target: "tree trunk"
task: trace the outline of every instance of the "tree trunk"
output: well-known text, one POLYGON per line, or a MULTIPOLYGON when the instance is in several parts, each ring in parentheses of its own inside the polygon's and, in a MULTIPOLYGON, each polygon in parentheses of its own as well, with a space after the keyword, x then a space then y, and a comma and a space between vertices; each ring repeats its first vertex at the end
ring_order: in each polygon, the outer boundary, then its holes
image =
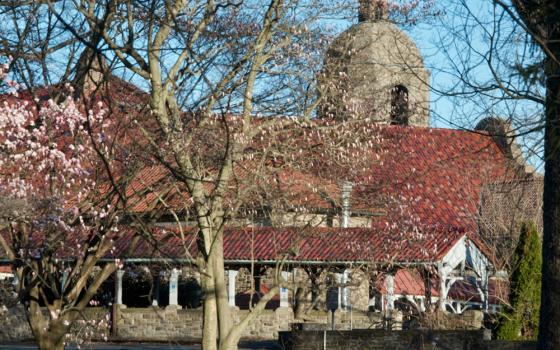
POLYGON ((221 343, 224 338, 225 339, 231 330, 233 323, 231 312, 231 308, 228 302, 228 293, 225 281, 225 274, 223 250, 223 230, 220 230, 216 235, 216 239, 214 245, 214 250, 213 254, 214 260, 214 275, 217 309, 218 309, 219 337, 221 343))
POLYGON ((220 350, 236 350, 238 347, 238 343, 243 334, 244 330, 248 327, 250 323, 254 321, 257 316, 265 309, 267 302, 271 300, 274 296, 278 294, 280 290, 278 286, 272 288, 263 296, 252 310, 241 319, 239 323, 232 327, 226 338, 222 340, 222 342, 220 345, 220 350))
POLYGON ((47 321, 43 315, 40 306, 35 302, 31 302, 28 318, 33 335, 40 350, 64 350, 64 341, 67 330, 67 327, 63 325, 63 320, 59 319, 47 321))
MULTIPOLYGON (((542 283, 539 335, 539 349, 560 349, 560 219, 560 117, 559 113, 560 99, 560 65, 554 60, 560 58, 560 43, 551 43, 548 47, 552 52, 553 58, 548 57, 546 71, 547 83, 545 142, 545 165, 543 211, 543 250, 542 283)), ((556 28, 557 34, 549 37, 549 41, 560 38, 559 32, 556 28)))
POLYGON ((47 331, 37 340, 37 344, 40 350, 64 350, 65 346, 64 345, 64 336, 61 337, 56 335, 53 333, 47 331))
POLYGON ((201 278, 201 286, 203 294, 203 318, 202 341, 202 350, 216 350, 217 348, 218 323, 217 316, 217 307, 216 303, 213 262, 211 257, 209 257, 204 269, 202 269, 201 278))

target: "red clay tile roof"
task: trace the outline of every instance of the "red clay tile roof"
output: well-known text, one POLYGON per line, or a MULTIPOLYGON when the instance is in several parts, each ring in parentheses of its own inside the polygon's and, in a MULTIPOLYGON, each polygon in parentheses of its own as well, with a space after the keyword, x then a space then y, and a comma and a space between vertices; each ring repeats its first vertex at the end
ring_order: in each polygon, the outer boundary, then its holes
MULTIPOLYGON (((342 180, 351 180, 355 184, 352 196, 352 208, 372 212, 382 211, 384 215, 373 218, 373 230, 342 231, 335 229, 313 229, 315 236, 309 235, 294 256, 302 260, 328 261, 343 260, 361 260, 365 257, 380 261, 395 260, 421 260, 438 258, 445 247, 456 240, 455 231, 476 233, 478 209, 481 188, 484 183, 500 181, 514 178, 518 175, 490 136, 465 131, 407 126, 380 126, 372 129, 377 135, 372 135, 372 139, 380 139, 379 149, 371 152, 370 168, 363 172, 357 172, 353 169, 337 168, 331 162, 327 167, 318 160, 303 169, 294 170, 289 167, 283 170, 284 187, 296 192, 291 197, 292 204, 325 209, 332 204, 312 189, 305 186, 306 181, 315 188, 321 184, 331 199, 339 200, 338 183, 342 180), (415 238, 409 233, 415 230, 433 233, 420 235, 415 238), (359 249, 347 247, 348 243, 358 245, 359 249), (289 181, 296 181, 298 186, 289 186, 289 181)), ((273 259, 290 248, 296 239, 295 229, 249 229, 233 230, 226 239, 226 259, 245 259, 251 257, 250 233, 258 235, 253 248, 256 259, 265 260, 273 259)), ((113 79, 109 82, 114 85, 112 109, 118 114, 132 110, 137 113, 141 113, 145 105, 143 92, 130 84, 113 79)), ((147 167, 140 174, 136 182, 129 188, 129 192, 144 193, 145 186, 160 184, 166 172, 159 167, 147 167)), ((145 195, 134 210, 149 211, 155 199, 155 194, 145 195)), ((163 253, 176 257, 179 244, 166 246, 163 253)), ((176 191, 174 199, 181 206, 189 196, 176 191)), ((312 144, 313 140, 302 139, 300 145, 312 144)), ((146 248, 139 255, 146 255, 146 248)))
MULTIPOLYGON (((482 302, 481 297, 475 285, 474 281, 460 281, 455 282, 451 287, 448 294, 449 299, 476 302, 482 302)), ((491 279, 488 282, 488 295, 490 304, 503 304, 509 302, 509 280, 491 279)))
MULTIPOLYGON (((350 167, 341 169, 335 162, 320 158, 321 151, 312 159, 302 159, 303 169, 297 170, 289 165, 283 171, 282 180, 297 180, 298 186, 284 186, 294 191, 302 191, 301 195, 292 196, 293 204, 328 208, 333 204, 321 197, 306 201, 309 190, 302 182, 307 179, 314 188, 322 181, 325 189, 335 193, 328 193, 331 200, 339 201, 340 195, 336 188, 341 180, 350 180, 355 183, 352 199, 352 208, 377 213, 381 209, 387 214, 376 219, 378 224, 398 222, 402 224, 409 216, 425 225, 440 225, 475 229, 482 184, 514 179, 518 176, 507 158, 491 138, 485 134, 459 130, 406 126, 381 126, 358 128, 360 133, 372 132, 372 139, 379 143, 378 147, 365 151, 371 153, 370 170, 360 172, 350 167)), ((116 78, 110 78, 107 88, 102 91, 99 96, 111 109, 113 118, 118 119, 120 115, 134 114, 138 119, 146 109, 146 93, 131 84, 116 78)), ((140 183, 153 184, 165 172, 152 167, 145 170, 138 177, 140 183)), ((293 124, 295 137, 301 148, 320 145, 305 134, 298 131, 298 124, 293 124)), ((136 209, 140 211, 150 209, 150 200, 155 198, 151 194, 136 209)), ((250 172, 250 166, 241 172, 241 164, 239 174, 250 172)), ((30 100, 30 96, 23 93, 19 97, 30 100)), ((45 88, 38 93, 47 96, 45 88)), ((259 141, 255 140, 255 148, 259 147, 259 141)), ((255 123, 260 123, 260 119, 255 119, 255 123)), ((326 123, 319 119, 316 123, 326 123)))
MULTIPOLYGON (((403 269, 398 270, 394 277, 394 294, 401 296, 425 296, 425 285, 418 271, 414 269, 403 269)), ((468 280, 460 280, 453 283, 448 293, 448 298, 452 300, 481 303, 481 297, 476 287, 476 281, 470 277, 468 280)), ((503 304, 508 302, 509 285, 508 281, 504 280, 490 279, 488 289, 489 303, 498 305, 503 304)), ((434 298, 439 296, 439 280, 435 277, 431 277, 431 294, 434 298)), ((386 282, 386 277, 377 281, 376 285, 380 293, 387 294, 386 282)))
MULTIPOLYGON (((482 134, 456 130, 417 127, 381 126, 375 129, 382 137, 381 151, 371 152, 373 157, 381 157, 369 163, 372 168, 350 179, 354 184, 352 196, 352 207, 355 211, 385 214, 375 217, 374 226, 380 227, 396 224, 405 229, 414 225, 461 227, 476 232, 481 189, 484 183, 515 179, 519 176, 510 162, 489 136, 482 134)), ((324 168, 318 163, 298 171, 288 166, 279 173, 279 190, 286 192, 286 199, 294 206, 303 206, 309 209, 329 209, 335 204, 340 205, 340 190, 337 185, 343 180, 347 180, 352 171, 343 169, 324 168), (321 195, 317 188, 328 193, 321 195)), ((149 184, 160 181, 164 173, 156 167, 144 170, 139 176, 138 182, 149 184)), ((138 212, 149 208, 150 196, 144 204, 137 207, 138 212)), ((250 166, 237 174, 242 175, 250 170, 250 166)), ((188 195, 182 194, 183 202, 188 195)))
MULTIPOLYGON (((347 229, 327 228, 284 228, 257 227, 253 228, 227 228, 224 233, 224 259, 230 262, 270 262, 282 259, 295 262, 321 262, 332 263, 341 262, 403 264, 418 262, 438 262, 456 242, 466 234, 464 231, 435 228, 421 232, 395 234, 388 230, 381 230, 370 228, 351 228, 347 229)), ((131 228, 124 228, 114 235, 115 247, 106 258, 183 260, 198 255, 197 237, 194 228, 183 229, 184 241, 177 229, 167 228, 155 228, 152 240, 141 239, 131 254, 127 253, 134 233, 131 228)), ((75 244, 84 244, 79 240, 69 240, 59 250, 57 256, 62 258, 71 256, 75 244)), ((40 250, 42 236, 34 235, 29 249, 31 255, 40 250)), ((6 255, 0 250, 0 260, 6 255)))
POLYGON ((515 178, 517 174, 504 154, 488 136, 467 131, 417 127, 388 126, 382 129, 384 151, 381 156, 381 161, 373 166, 368 178, 364 179, 365 184, 358 184, 359 193, 357 197, 366 201, 381 197, 385 197, 385 203, 389 203, 387 216, 378 218, 379 223, 407 221, 407 216, 415 218, 422 224, 462 227, 475 231, 481 187, 484 183, 507 179, 515 178))
MULTIPOLYGON (((408 269, 402 268, 397 271, 394 277, 393 290, 395 295, 410 296, 425 296, 425 286, 422 278, 419 272, 414 269, 408 269)), ((431 295, 435 297, 439 296, 439 290, 438 288, 439 284, 436 278, 431 278, 431 295)), ((387 294, 386 281, 386 277, 378 280, 376 284, 379 291, 384 294, 387 294)))
MULTIPOLYGON (((434 262, 440 260, 447 252, 465 233, 461 230, 434 229, 421 234, 427 239, 419 238, 418 234, 404 234, 395 235, 391 232, 374 229, 354 228, 347 229, 327 228, 315 228, 309 229, 257 227, 253 228, 227 228, 224 233, 224 257, 226 261, 258 261, 265 262, 283 259, 296 262, 354 262, 389 263, 434 262)), ((177 231, 169 229, 156 229, 154 244, 142 240, 130 256, 124 256, 129 240, 129 234, 117 240, 117 247, 112 257, 156 259, 184 259, 188 257, 187 252, 194 257, 197 253, 196 237, 189 230, 185 230, 185 240, 182 241, 177 231)))

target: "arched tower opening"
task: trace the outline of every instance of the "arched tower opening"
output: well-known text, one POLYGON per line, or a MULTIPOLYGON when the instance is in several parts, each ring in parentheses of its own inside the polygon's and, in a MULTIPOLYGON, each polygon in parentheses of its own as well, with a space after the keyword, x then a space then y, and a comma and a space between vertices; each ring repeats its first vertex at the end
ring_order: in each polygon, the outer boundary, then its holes
POLYGON ((391 90, 391 99, 390 124, 395 125, 408 125, 409 121, 409 102, 408 89, 403 85, 395 85, 391 90))

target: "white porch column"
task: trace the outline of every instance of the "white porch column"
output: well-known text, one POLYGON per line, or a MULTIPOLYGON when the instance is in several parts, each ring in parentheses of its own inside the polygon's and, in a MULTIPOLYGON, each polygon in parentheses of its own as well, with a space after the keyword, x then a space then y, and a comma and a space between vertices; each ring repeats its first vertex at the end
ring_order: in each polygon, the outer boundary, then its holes
MULTIPOLYGON (((288 288, 282 287, 280 289, 280 307, 285 307, 285 308, 289 307, 288 288)), ((287 271, 282 271, 281 273, 282 277, 285 282, 288 282, 289 276, 289 272, 287 271)))
POLYGON ((120 305, 124 304, 123 303, 122 298, 122 282, 125 271, 120 269, 116 271, 115 278, 116 276, 115 283, 115 304, 120 305))
MULTIPOLYGON (((346 310, 350 309, 350 305, 349 288, 345 285, 342 289, 342 308, 346 310)), ((347 284, 349 280, 349 270, 347 269, 343 271, 342 278, 342 282, 343 284, 347 284)))
POLYGON ((335 280, 338 286, 338 308, 339 310, 342 309, 342 288, 340 285, 342 282, 342 274, 340 273, 335 273, 335 280))
POLYGON ((175 269, 172 269, 169 281, 169 305, 178 305, 178 288, 179 270, 175 269))
POLYGON ((484 293, 483 298, 483 305, 484 311, 488 312, 489 308, 489 266, 487 265, 485 269, 483 271, 481 278, 483 293, 484 293))
POLYGON ((448 290, 447 286, 448 268, 446 268, 442 263, 438 263, 438 274, 440 287, 439 290, 439 307, 441 311, 446 311, 446 306, 445 308, 447 298, 448 290))
POLYGON ((424 297, 419 297, 418 299, 420 311, 423 312, 427 311, 426 310, 425 299, 424 297))
POLYGON ((233 307, 237 306, 235 305, 236 285, 236 275, 237 277, 239 271, 237 270, 227 270, 228 278, 228 302, 229 306, 233 307))
POLYGON ((160 271, 156 277, 155 283, 155 287, 154 294, 152 302, 152 306, 156 307, 159 305, 160 295, 160 284, 162 272, 160 271))
POLYGON ((387 275, 385 280, 387 293, 387 311, 390 311, 394 309, 395 298, 394 293, 394 276, 392 275, 387 275))

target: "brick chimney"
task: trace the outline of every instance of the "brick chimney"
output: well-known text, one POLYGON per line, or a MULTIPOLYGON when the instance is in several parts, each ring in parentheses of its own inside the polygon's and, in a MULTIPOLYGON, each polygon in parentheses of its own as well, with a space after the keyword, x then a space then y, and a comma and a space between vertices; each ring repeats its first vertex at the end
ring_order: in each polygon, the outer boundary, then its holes
POLYGON ((359 22, 372 21, 386 20, 388 17, 388 5, 386 0, 359 0, 359 13, 358 18, 359 22))

